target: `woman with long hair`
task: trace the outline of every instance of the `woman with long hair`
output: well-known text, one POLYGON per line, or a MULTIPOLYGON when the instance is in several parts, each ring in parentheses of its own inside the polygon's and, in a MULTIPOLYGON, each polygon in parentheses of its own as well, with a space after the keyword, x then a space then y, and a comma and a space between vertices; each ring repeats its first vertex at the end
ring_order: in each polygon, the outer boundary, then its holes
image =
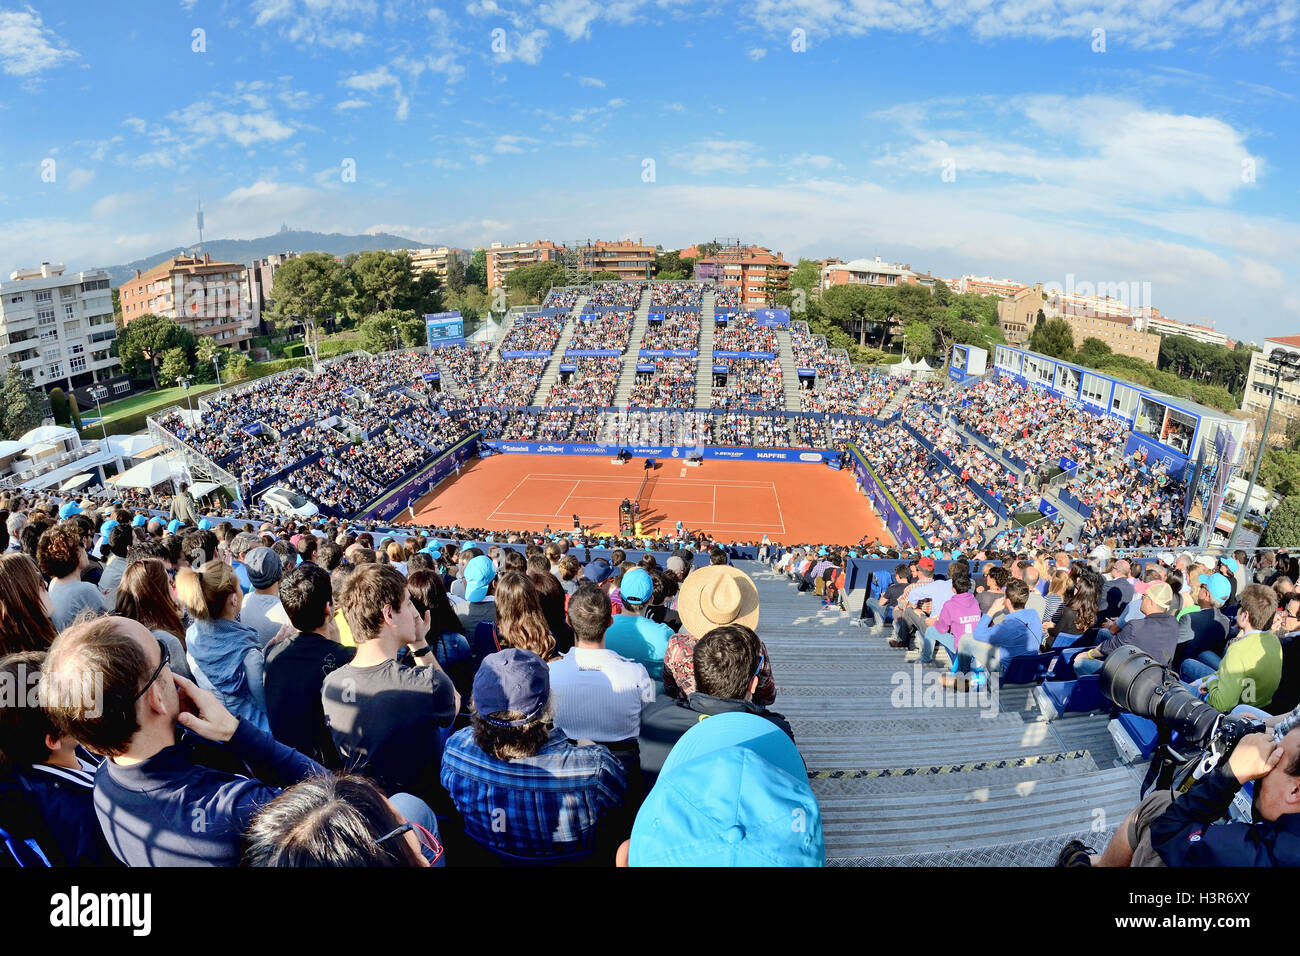
POLYGON ((25 651, 46 651, 57 634, 50 616, 52 605, 35 562, 26 554, 15 552, 0 556, 0 656, 25 651))
POLYGON ((193 679, 186 657, 184 641, 185 630, 176 600, 172 592, 170 578, 162 561, 156 558, 149 558, 130 563, 124 571, 116 592, 114 614, 130 618, 149 628, 158 639, 168 646, 172 670, 189 679, 193 679))
POLYGON ((197 569, 179 570, 176 575, 176 595, 195 621, 186 633, 187 656, 196 684, 214 692, 230 712, 269 732, 263 684, 264 655, 258 632, 238 621, 243 594, 238 578, 230 566, 219 560, 205 562, 197 569))
POLYGON ((1062 605, 1056 621, 1051 627, 1051 637, 1045 636, 1043 645, 1049 649, 1056 636, 1063 634, 1083 635, 1095 626, 1099 609, 1099 602, 1103 583, 1099 574, 1090 568, 1078 569, 1073 588, 1062 605))
POLYGON ((543 610, 537 588, 526 574, 510 570, 496 578, 495 603, 495 615, 498 644, 503 648, 510 647, 528 650, 549 661, 557 659, 556 644, 543 610))
MULTIPOLYGON (((540 603, 550 631, 556 642, 556 653, 561 654, 566 653, 573 647, 574 639, 573 632, 567 620, 566 612, 569 595, 553 573, 528 570, 527 575, 537 589, 540 603)), ((566 555, 561 562, 561 568, 564 561, 572 560, 572 556, 566 555)))

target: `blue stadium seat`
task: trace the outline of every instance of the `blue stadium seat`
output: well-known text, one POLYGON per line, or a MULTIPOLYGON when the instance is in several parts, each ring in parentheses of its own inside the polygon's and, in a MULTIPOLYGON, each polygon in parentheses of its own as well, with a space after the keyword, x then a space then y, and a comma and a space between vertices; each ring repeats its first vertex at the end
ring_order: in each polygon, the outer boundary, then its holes
POLYGON ((1095 674, 1069 681, 1049 682, 1041 684, 1036 692, 1044 717, 1050 720, 1066 713, 1077 712, 1081 713, 1095 710, 1107 704, 1100 690, 1099 676, 1095 674))
POLYGON ((1002 685, 1025 685, 1041 683, 1047 676, 1052 664, 1058 656, 1052 652, 1020 655, 1011 660, 1000 680, 1002 685))
POLYGON ((1122 712, 1110 722, 1108 728, 1117 748, 1126 761, 1131 762, 1150 759, 1157 745, 1158 727, 1154 722, 1127 712, 1122 712))

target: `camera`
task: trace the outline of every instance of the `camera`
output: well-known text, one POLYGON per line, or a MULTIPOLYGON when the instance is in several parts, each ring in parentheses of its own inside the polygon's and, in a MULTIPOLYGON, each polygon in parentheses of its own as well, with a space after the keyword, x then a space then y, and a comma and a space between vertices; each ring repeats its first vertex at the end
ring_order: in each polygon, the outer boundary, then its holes
POLYGON ((1159 744, 1143 787, 1144 794, 1154 785, 1184 793, 1198 780, 1229 756, 1244 736, 1265 731, 1264 724, 1249 717, 1222 714, 1187 688, 1174 673, 1135 646, 1127 645, 1116 649, 1107 658, 1099 675, 1101 692, 1120 708, 1157 724, 1160 731, 1159 744), (1181 738, 1176 745, 1172 739, 1175 732, 1181 738))

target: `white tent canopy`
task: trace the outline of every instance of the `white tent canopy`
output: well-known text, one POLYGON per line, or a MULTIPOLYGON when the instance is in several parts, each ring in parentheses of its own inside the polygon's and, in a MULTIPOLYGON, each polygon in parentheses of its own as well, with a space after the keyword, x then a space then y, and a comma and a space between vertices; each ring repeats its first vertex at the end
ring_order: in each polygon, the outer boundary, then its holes
POLYGON ((59 491, 64 492, 68 492, 78 490, 84 487, 94 480, 96 476, 93 473, 83 472, 63 482, 59 487, 59 491))
POLYGON ((31 445, 24 454, 24 457, 34 458, 48 453, 57 449, 57 445, 49 442, 42 441, 31 445))
POLYGON ((146 434, 136 435, 117 435, 109 436, 106 443, 111 450, 116 454, 123 457, 133 457, 154 445, 155 441, 146 434))
POLYGON ((196 499, 200 499, 220 487, 219 483, 204 481, 193 483, 189 490, 190 494, 196 499))
POLYGON ((20 441, 0 441, 0 458, 10 457, 17 454, 25 449, 26 445, 20 441))
POLYGON ((186 466, 182 459, 158 456, 135 466, 109 480, 109 484, 121 487, 141 489, 151 489, 162 483, 172 480, 174 474, 178 478, 184 475, 186 466))
POLYGON ((50 443, 55 444, 77 438, 78 434, 76 430, 69 427, 54 425, 44 425, 31 430, 19 438, 18 441, 29 446, 36 443, 50 443))

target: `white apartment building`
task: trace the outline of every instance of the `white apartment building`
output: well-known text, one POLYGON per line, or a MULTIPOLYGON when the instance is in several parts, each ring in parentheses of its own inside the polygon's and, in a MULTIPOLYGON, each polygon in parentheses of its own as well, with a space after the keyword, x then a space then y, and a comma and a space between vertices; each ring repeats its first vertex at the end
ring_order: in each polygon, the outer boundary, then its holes
POLYGON ((1146 331, 1162 335, 1181 335, 1202 343, 1226 347, 1228 336, 1210 326, 1183 322, 1161 315, 1158 309, 1143 309, 1139 314, 1137 321, 1138 327, 1143 327, 1146 331))
POLYGON ((442 279, 446 277, 449 261, 453 258, 458 259, 463 266, 468 266, 473 258, 470 250, 453 248, 445 247, 406 250, 410 256, 413 270, 417 275, 427 271, 431 271, 442 279))
POLYGON ((103 269, 65 275, 63 264, 42 263, 40 267, 16 271, 0 287, 0 373, 24 375, 33 385, 46 391, 57 386, 67 391, 104 382, 115 393, 130 391, 130 384, 121 373, 119 360, 109 353, 116 336, 108 274, 103 269))

